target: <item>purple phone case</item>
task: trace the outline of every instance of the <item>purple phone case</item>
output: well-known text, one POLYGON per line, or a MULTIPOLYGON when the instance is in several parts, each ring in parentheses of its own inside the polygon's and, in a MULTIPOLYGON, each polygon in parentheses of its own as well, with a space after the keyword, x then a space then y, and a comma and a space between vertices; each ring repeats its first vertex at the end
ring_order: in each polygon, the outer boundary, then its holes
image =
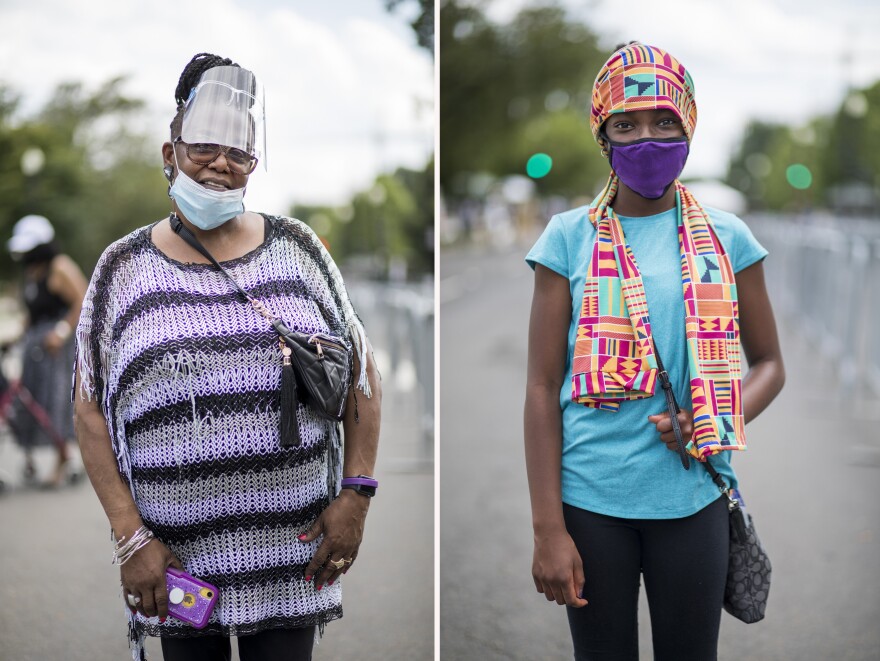
MULTIPOLYGON (((216 587, 170 566, 166 571, 166 584, 169 595, 168 613, 177 619, 186 622, 199 629, 204 628, 208 621, 219 596, 219 592, 216 587), (172 592, 175 588, 181 590, 183 594, 180 601, 175 604, 172 599, 172 592)), ((180 593, 175 593, 175 597, 181 596, 180 593)))

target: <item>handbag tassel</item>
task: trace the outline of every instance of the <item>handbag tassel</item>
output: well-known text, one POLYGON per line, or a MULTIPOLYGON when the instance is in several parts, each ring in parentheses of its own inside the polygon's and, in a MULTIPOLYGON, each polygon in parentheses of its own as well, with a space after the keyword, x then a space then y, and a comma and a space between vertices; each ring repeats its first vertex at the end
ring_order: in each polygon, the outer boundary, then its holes
POLYGON ((280 435, 280 447, 300 447, 301 441, 297 416, 298 403, 296 377, 291 360, 291 350, 281 338, 281 348, 283 356, 281 387, 280 435))
POLYGON ((731 532, 736 535, 737 541, 741 544, 745 544, 748 536, 744 514, 742 510, 738 505, 730 511, 730 516, 731 532))

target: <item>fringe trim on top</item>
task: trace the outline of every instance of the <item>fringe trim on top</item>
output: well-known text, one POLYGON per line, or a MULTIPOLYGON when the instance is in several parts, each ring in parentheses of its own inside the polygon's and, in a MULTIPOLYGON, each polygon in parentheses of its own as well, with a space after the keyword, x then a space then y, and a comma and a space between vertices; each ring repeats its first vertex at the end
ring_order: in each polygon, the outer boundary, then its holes
MULTIPOLYGON (((124 477, 134 497, 134 488, 131 477, 131 465, 124 433, 125 424, 116 424, 111 408, 109 394, 110 373, 107 365, 108 361, 102 360, 100 379, 104 389, 99 398, 96 388, 97 384, 94 375, 94 359, 90 339, 93 328, 93 302, 92 289, 97 284, 93 280, 84 299, 83 308, 75 334, 75 355, 71 393, 71 400, 75 403, 77 395, 81 400, 91 402, 94 398, 99 402, 105 419, 111 444, 120 474, 124 477), (78 373, 80 382, 78 392, 76 388, 76 377, 78 373)), ((96 268, 104 267, 103 259, 96 268)))
POLYGON ((362 391, 368 399, 371 397, 372 393, 367 373, 367 340, 364 328, 360 321, 356 319, 349 323, 349 329, 357 355, 360 367, 356 387, 362 391))
POLYGON ((145 646, 145 635, 142 633, 138 633, 136 626, 136 615, 129 613, 128 615, 129 623, 129 646, 132 656, 132 661, 146 661, 147 658, 145 646))
POLYGON ((95 385, 92 380, 93 366, 92 356, 89 347, 89 338, 91 331, 90 315, 82 315, 75 333, 75 359, 73 369, 73 381, 71 389, 71 401, 75 403, 77 394, 83 400, 91 401, 95 395, 94 389, 95 385), (80 381, 78 394, 76 390, 76 383, 77 371, 80 381))
POLYGON ((340 480, 342 472, 342 441, 338 424, 331 426, 327 441, 328 464, 327 477, 328 496, 331 501, 338 497, 340 490, 340 480))
POLYGON ((339 270, 337 266, 323 244, 309 227, 303 224, 308 230, 328 270, 331 280, 331 286, 339 293, 342 306, 341 312, 349 330, 360 365, 360 369, 356 383, 356 388, 362 391, 366 397, 371 398, 372 393, 367 374, 367 342, 366 333, 362 323, 352 305, 339 270))

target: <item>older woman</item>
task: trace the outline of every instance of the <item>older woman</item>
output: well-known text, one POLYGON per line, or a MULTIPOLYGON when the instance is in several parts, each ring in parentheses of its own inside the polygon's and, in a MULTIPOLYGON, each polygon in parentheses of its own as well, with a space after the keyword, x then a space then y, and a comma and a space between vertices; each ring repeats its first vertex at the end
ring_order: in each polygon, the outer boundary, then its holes
POLYGON ((357 555, 369 502, 377 484, 371 477, 378 443, 380 390, 370 348, 335 264, 310 228, 297 220, 245 211, 242 201, 249 177, 264 157, 262 91, 253 74, 224 58, 202 52, 185 67, 176 90, 178 109, 162 151, 173 209, 170 216, 135 231, 108 247, 94 271, 77 331, 77 431, 86 468, 117 540, 123 596, 132 611, 130 627, 135 659, 142 653, 143 635, 160 636, 165 659, 229 659, 229 636, 237 635, 242 659, 309 659, 316 630, 342 615, 339 576, 350 568, 357 555), (353 356, 353 378, 343 422, 344 450, 336 422, 321 416, 311 403, 300 397, 293 411, 282 411, 281 385, 284 356, 277 331, 235 287, 272 311, 293 331, 334 336, 353 356), (220 597, 206 626, 200 630, 169 615, 168 567, 178 568, 218 588, 220 597), (223 273, 177 234, 188 232, 222 265, 223 273), (296 443, 280 437, 285 413, 299 424, 296 443))
POLYGON ((533 572, 536 587, 547 599, 567 606, 576 659, 638 659, 637 609, 641 575, 644 579, 651 615, 655 659, 707 661, 715 658, 728 559, 728 508, 707 469, 685 470, 693 459, 711 463, 730 488, 738 486, 729 451, 744 449, 745 424, 767 407, 783 386, 784 373, 772 309, 765 288, 761 262, 767 253, 740 219, 723 211, 701 206, 678 179, 688 155, 697 117, 692 78, 676 57, 659 48, 634 42, 618 49, 600 70, 593 88, 591 130, 613 169, 608 182, 593 204, 556 215, 526 258, 535 271, 525 415, 525 439, 535 538, 533 572), (658 384, 667 374, 682 412, 672 418, 658 384), (748 363, 748 373, 740 379, 740 341, 748 363), (673 428, 673 420, 680 424, 681 441, 673 428))

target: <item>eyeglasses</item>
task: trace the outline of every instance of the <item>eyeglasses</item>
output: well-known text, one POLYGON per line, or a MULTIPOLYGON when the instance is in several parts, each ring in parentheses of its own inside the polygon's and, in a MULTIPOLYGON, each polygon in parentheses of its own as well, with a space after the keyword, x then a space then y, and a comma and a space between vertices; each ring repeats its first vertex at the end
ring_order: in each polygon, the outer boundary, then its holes
POLYGON ((243 175, 250 175, 256 167, 258 159, 242 150, 210 143, 186 143, 180 138, 176 138, 175 143, 185 146, 187 157, 193 162, 200 165, 206 165, 212 163, 223 152, 230 170, 243 175))

